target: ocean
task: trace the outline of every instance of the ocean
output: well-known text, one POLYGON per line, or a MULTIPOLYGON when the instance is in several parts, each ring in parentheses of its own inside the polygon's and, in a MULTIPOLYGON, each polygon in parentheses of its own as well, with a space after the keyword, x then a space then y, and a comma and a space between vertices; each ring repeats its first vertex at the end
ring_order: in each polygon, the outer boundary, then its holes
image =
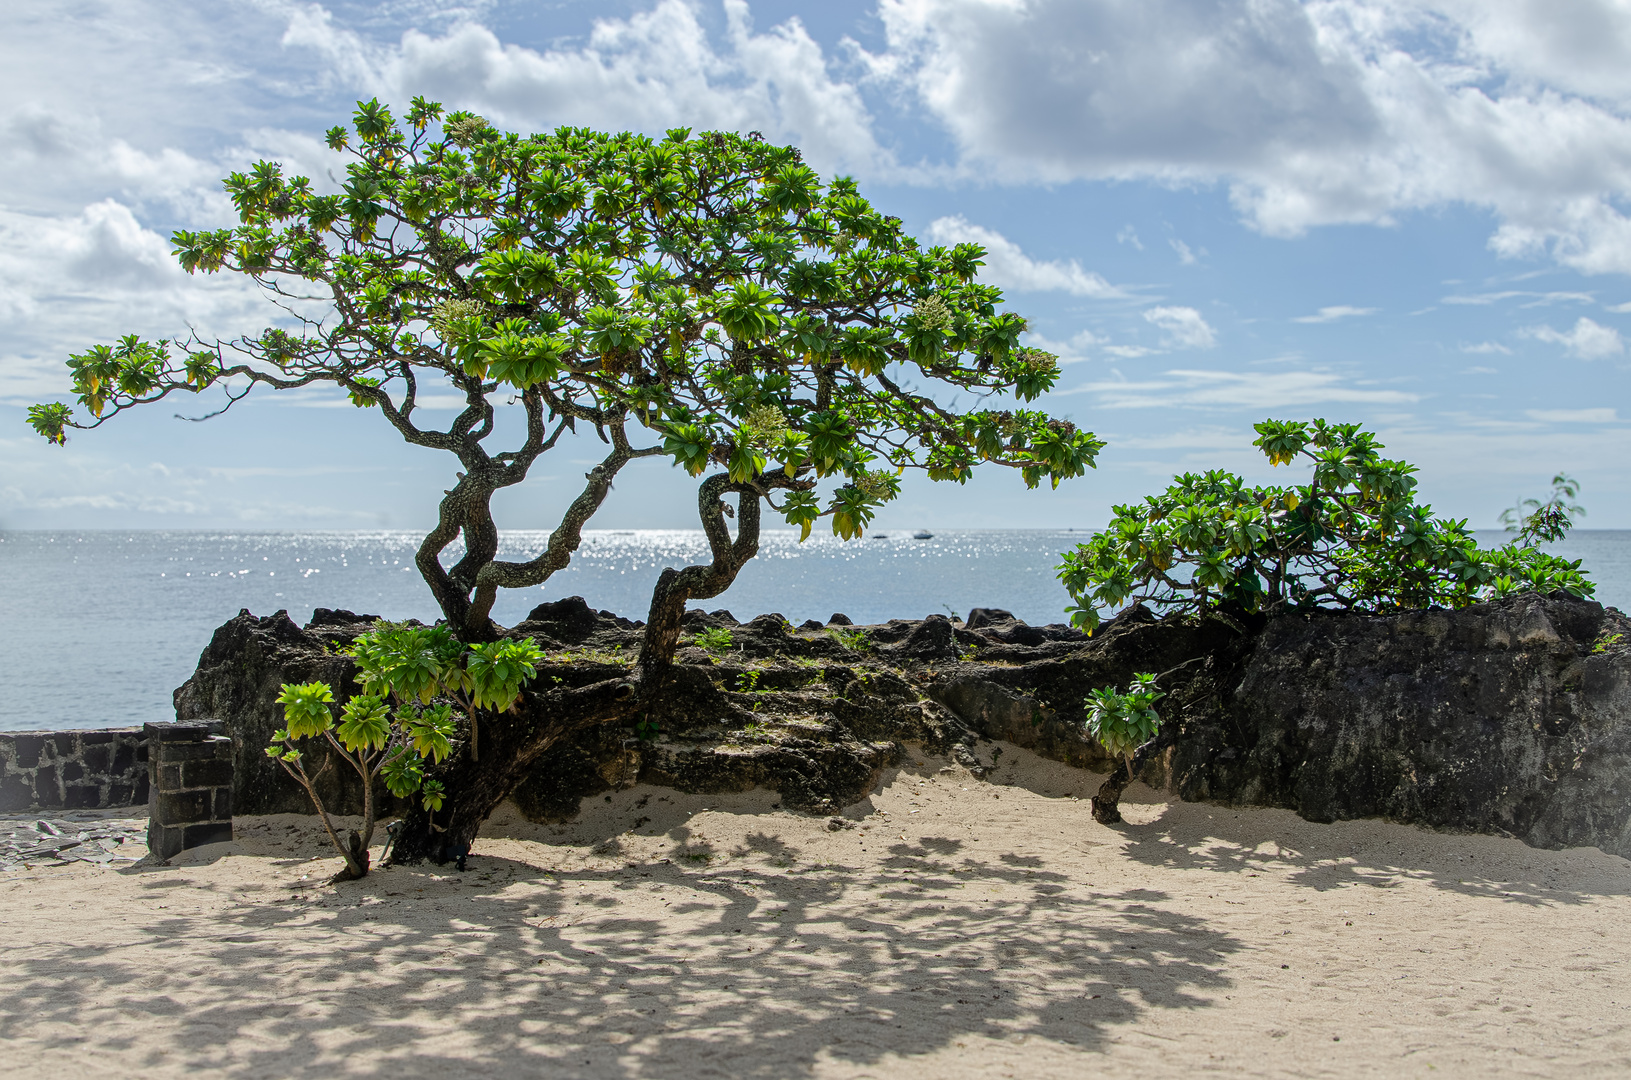
MULTIPOLYGON (((433 620, 438 613, 412 561, 421 536, 410 532, 0 531, 0 730, 122 727, 172 718, 171 692, 189 676, 215 628, 244 608, 262 616, 284 608, 301 624, 318 605, 389 617, 433 620)), ((847 543, 819 536, 801 545, 792 531, 765 532, 759 553, 725 594, 700 606, 730 609, 739 620, 774 611, 796 622, 843 612, 858 624, 999 606, 1034 624, 1061 622, 1068 598, 1053 574, 1061 553, 1087 537, 1080 531, 1016 530, 948 532, 920 541, 903 532, 847 543)), ((595 608, 643 619, 660 569, 703 560, 707 547, 699 531, 589 531, 571 566, 537 588, 502 592, 493 616, 512 624, 539 602, 580 594, 595 608)), ((1583 561, 1605 605, 1631 606, 1631 531, 1579 530, 1550 550, 1583 561)), ((502 558, 525 559, 543 550, 546 532, 512 532, 503 537, 502 558)), ((1483 544, 1503 543, 1503 533, 1479 533, 1483 544)))

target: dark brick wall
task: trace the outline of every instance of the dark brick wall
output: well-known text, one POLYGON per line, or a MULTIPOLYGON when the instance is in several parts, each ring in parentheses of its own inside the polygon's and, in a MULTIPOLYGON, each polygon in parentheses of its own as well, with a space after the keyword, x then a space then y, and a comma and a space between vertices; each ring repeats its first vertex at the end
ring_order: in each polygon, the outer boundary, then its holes
POLYGON ((0 732, 0 812, 41 810, 114 808, 146 805, 149 795, 147 736, 139 728, 50 732, 0 732))
POLYGON ((153 857, 163 861, 185 849, 232 840, 232 792, 234 774, 231 739, 220 734, 221 724, 207 722, 193 724, 165 723, 144 725, 149 757, 149 812, 148 845, 153 857))

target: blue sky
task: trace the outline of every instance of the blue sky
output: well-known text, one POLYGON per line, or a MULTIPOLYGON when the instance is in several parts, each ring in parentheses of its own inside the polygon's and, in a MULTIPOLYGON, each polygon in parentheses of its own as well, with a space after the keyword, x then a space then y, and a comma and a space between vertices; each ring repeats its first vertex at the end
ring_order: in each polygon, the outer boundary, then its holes
MULTIPOLYGON (((64 396, 63 357, 118 334, 257 331, 272 317, 241 283, 185 277, 168 257, 169 230, 228 223, 218 177, 265 156, 319 178, 335 167, 319 138, 359 97, 427 95, 520 131, 569 124, 660 132, 668 127, 752 129, 798 145, 824 174, 853 173, 868 196, 927 240, 978 240, 991 250, 985 272, 1067 367, 1047 406, 1110 441, 1097 471, 1054 492, 1026 492, 1014 476, 981 478, 965 488, 916 482, 878 518, 881 527, 1097 527, 1115 504, 1161 486, 1174 471, 1224 466, 1266 479, 1274 474, 1249 449, 1252 422, 1268 416, 1352 419, 1379 429, 1391 453, 1418 463, 1425 496, 1439 512, 1491 527, 1502 508, 1564 469, 1583 480, 1588 526, 1631 528, 1627 336, 1631 327, 1631 4, 1621 0, 884 0, 880 3, 697 2, 535 3, 10 2, 0 20, 0 528, 416 528, 428 524, 455 463, 400 444, 379 418, 320 398, 253 397, 219 420, 187 424, 162 405, 49 448, 22 425, 27 404, 64 396)), ((599 527, 693 526, 694 484, 656 461, 628 469, 596 523, 599 527)), ((574 492, 587 447, 568 447, 498 504, 503 527, 547 528, 574 492)))

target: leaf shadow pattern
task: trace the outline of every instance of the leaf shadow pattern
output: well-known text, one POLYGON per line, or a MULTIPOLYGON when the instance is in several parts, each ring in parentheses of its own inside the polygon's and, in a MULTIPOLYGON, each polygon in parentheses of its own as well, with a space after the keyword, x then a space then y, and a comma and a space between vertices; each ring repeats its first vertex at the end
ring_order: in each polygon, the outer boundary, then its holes
POLYGON ((94 1030, 98 1052, 117 1051, 135 1069, 165 1066, 207 1069, 227 1076, 310 1075, 380 1069, 401 1076, 559 1068, 566 1074, 610 1077, 811 1076, 821 1060, 865 1069, 885 1058, 943 1050, 964 1036, 1040 1037, 1091 1049, 1146 1009, 1199 1009, 1232 983, 1222 971, 1241 943, 1199 919, 1157 907, 1160 894, 1097 892, 1048 868, 974 856, 949 837, 894 845, 876 869, 824 867, 781 872, 763 866, 695 867, 674 862, 548 872, 524 862, 481 855, 462 877, 397 867, 329 890, 305 883, 258 902, 205 880, 196 910, 129 925, 121 941, 41 943, 7 962, 0 1016, 28 1020, 35 1047, 70 1051, 94 1030), (161 1051, 140 1033, 158 1026, 172 1033, 161 1051))
POLYGON ((1153 822, 1115 826, 1126 839, 1125 855, 1151 867, 1281 875, 1289 883, 1318 891, 1360 887, 1390 890, 1410 881, 1471 897, 1486 897, 1536 907, 1581 904, 1606 896, 1631 896, 1631 876, 1621 873, 1580 875, 1563 869, 1568 862, 1608 860, 1624 868, 1628 861, 1589 848, 1561 852, 1532 848, 1513 838, 1467 833, 1444 833, 1378 819, 1358 819, 1328 823, 1309 822, 1290 810, 1238 809, 1213 804, 1173 802, 1153 822))

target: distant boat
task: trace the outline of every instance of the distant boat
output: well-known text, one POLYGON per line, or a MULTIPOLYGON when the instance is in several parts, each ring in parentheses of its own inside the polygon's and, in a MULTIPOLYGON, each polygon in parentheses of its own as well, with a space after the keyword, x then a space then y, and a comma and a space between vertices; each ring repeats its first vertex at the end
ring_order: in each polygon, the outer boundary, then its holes
POLYGON ((889 538, 889 533, 876 533, 872 534, 872 538, 879 539, 885 539, 889 538))
POLYGON ((920 529, 913 533, 913 539, 920 540, 924 540, 933 539, 933 534, 929 531, 920 529))

